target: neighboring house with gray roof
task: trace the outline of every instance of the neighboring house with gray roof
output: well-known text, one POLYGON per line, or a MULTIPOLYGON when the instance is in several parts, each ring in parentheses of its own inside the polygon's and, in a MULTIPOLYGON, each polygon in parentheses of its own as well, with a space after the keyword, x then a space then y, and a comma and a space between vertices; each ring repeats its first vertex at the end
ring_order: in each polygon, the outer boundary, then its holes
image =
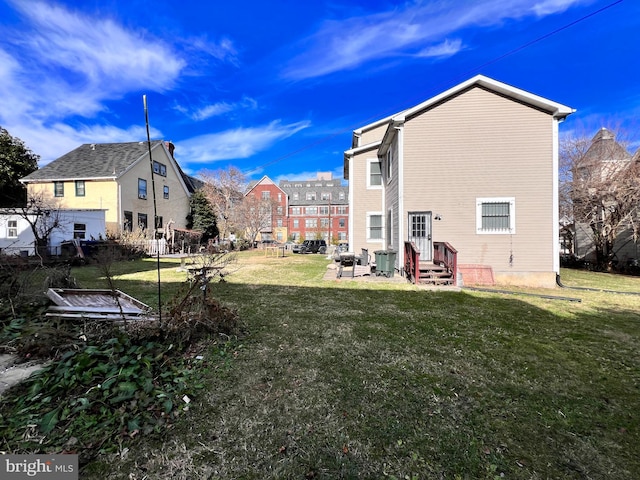
POLYGON ((138 142, 95 144, 85 144, 66 154, 20 180, 26 187, 30 196, 42 195, 66 209, 104 209, 106 216, 106 233, 114 234, 139 228, 146 230, 153 228, 154 209, 153 192, 155 188, 158 221, 157 228, 162 229, 170 221, 174 228, 185 228, 191 194, 199 187, 199 181, 184 174, 173 155, 174 147, 173 143, 156 140, 151 143, 152 168, 149 159, 149 146, 147 142, 138 142))
MULTIPOLYGON (((632 174, 630 169, 636 162, 640 162, 640 147, 633 156, 623 144, 616 140, 615 132, 603 127, 592 138, 588 149, 574 172, 574 182, 584 181, 589 188, 589 202, 584 202, 584 189, 576 188, 578 194, 574 200, 574 208, 579 207, 584 212, 591 208, 594 214, 592 218, 593 226, 585 222, 584 213, 578 217, 584 220, 568 224, 563 228, 568 238, 573 241, 573 252, 577 259, 597 263, 596 245, 594 241, 595 231, 601 231, 603 210, 602 206, 603 198, 597 191, 605 191, 608 183, 621 173, 632 174)), ((629 261, 640 259, 640 246, 637 239, 638 231, 637 218, 640 213, 637 208, 621 217, 620 222, 616 229, 616 238, 611 250, 618 267, 623 268, 629 261)), ((612 197, 608 202, 609 207, 613 207, 609 212, 615 211, 615 201, 612 197)), ((614 226, 615 221, 607 221, 604 225, 614 226)))

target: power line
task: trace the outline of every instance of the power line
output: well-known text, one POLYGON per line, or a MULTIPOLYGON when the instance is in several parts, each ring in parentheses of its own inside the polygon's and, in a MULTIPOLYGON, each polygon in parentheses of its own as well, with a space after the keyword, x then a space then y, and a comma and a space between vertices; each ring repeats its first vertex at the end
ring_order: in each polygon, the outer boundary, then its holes
MULTIPOLYGON (((431 87, 431 92, 456 80, 468 77, 469 75, 498 62, 531 46, 555 35, 601 13, 623 2, 625 0, 617 0, 611 3, 541 36, 484 63, 447 80, 449 81, 442 81, 431 87)), ((368 117, 364 121, 341 130, 333 134, 324 137, 263 164, 246 171, 246 175, 273 165, 315 146, 326 142, 338 136, 351 131, 363 125, 390 115, 390 113, 381 113, 383 114, 368 117)), ((393 110, 387 109, 386 112, 397 112, 403 110, 399 108, 393 110)), ((423 94, 420 98, 424 98, 423 94)))

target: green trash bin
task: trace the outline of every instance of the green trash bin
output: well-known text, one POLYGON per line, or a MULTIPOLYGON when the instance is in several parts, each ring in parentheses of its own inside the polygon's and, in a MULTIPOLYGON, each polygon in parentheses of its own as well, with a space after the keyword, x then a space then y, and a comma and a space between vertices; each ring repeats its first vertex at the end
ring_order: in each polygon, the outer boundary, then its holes
POLYGON ((376 261, 376 275, 383 275, 390 278, 394 276, 395 266, 396 252, 392 250, 379 250, 374 252, 376 261))
POLYGON ((382 250, 379 250, 374 252, 375 258, 375 275, 378 276, 382 275, 386 268, 386 255, 383 254, 386 253, 382 250))

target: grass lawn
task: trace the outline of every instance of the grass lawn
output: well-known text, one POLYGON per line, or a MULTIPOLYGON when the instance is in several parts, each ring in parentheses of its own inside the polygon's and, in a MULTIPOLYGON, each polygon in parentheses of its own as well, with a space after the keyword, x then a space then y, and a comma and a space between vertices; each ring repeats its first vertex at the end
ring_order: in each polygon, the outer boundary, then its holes
MULTIPOLYGON (((225 282, 213 285, 211 294, 238 310, 246 326, 246 336, 206 347, 200 378, 202 388, 195 390, 188 412, 165 435, 143 437, 119 455, 104 457, 88 465, 81 478, 110 479, 306 479, 366 478, 537 479, 640 479, 640 296, 558 288, 537 293, 580 298, 580 303, 525 296, 466 291, 432 291, 400 283, 322 280, 328 261, 321 255, 290 255, 285 258, 267 258, 256 252, 241 252, 225 282)), ((154 306, 157 289, 144 283, 155 280, 155 260, 118 265, 126 270, 115 279, 120 289, 154 306)), ((564 284, 640 292, 640 279, 585 272, 562 271, 564 284)), ((168 297, 184 278, 173 262, 162 261, 163 298, 168 297)), ((82 287, 104 287, 95 271, 87 267, 73 271, 82 287)))

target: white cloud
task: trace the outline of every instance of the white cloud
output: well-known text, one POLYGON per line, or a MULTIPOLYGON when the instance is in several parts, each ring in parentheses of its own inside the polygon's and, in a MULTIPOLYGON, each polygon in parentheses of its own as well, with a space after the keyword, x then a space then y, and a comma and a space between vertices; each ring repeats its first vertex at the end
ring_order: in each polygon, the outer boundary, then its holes
POLYGON ((191 116, 192 119, 197 120, 203 120, 215 116, 221 115, 230 111, 234 109, 233 105, 227 102, 220 102, 215 104, 206 106, 195 111, 191 116))
POLYGON ((544 0, 534 4, 532 7, 532 11, 539 17, 562 12, 575 5, 581 3, 592 3, 590 2, 581 2, 574 0, 544 0))
POLYGON ((341 166, 331 169, 333 170, 323 170, 321 167, 317 170, 287 174, 281 174, 274 178, 271 179, 277 184, 281 181, 300 181, 313 180, 317 179, 320 172, 327 172, 331 173, 333 179, 337 184, 342 183, 343 179, 343 170, 341 166))
POLYGON ((590 2, 594 0, 545 0, 532 4, 531 0, 478 0, 464 3, 457 0, 445 0, 437 2, 411 2, 388 11, 356 16, 342 20, 325 22, 318 31, 296 47, 300 53, 283 69, 283 76, 288 79, 297 80, 321 76, 348 69, 353 69, 370 61, 416 54, 423 56, 433 47, 433 54, 438 52, 432 44, 441 42, 441 54, 427 56, 448 56, 457 52, 455 41, 448 44, 445 39, 469 27, 490 27, 498 25, 509 19, 519 19, 529 16, 540 17, 562 12, 573 6, 590 2))
POLYGON ((105 97, 144 87, 158 92, 171 87, 184 67, 186 62, 170 45, 142 30, 128 30, 111 19, 93 15, 76 13, 59 6, 36 2, 21 4, 21 12, 30 23, 32 28, 30 35, 23 37, 19 48, 39 63, 35 68, 44 69, 62 69, 76 76, 76 81, 68 86, 79 87, 85 90, 100 89, 105 97))
POLYGON ((133 92, 164 92, 176 87, 189 65, 190 74, 197 74, 197 66, 207 56, 219 61, 235 62, 235 51, 229 38, 216 43, 202 38, 195 40, 171 38, 173 44, 142 29, 130 28, 108 16, 74 10, 49 2, 16 0, 8 2, 21 16, 20 30, 0 25, 0 124, 22 140, 46 161, 52 160, 84 142, 129 141, 138 127, 124 128, 89 126, 78 129, 66 127, 62 122, 77 123, 78 117, 90 118, 101 112, 107 111, 106 102, 118 100, 133 92))
POLYGON ((459 52, 462 48, 462 43, 461 39, 449 40, 448 39, 438 45, 428 47, 418 52, 417 56, 422 57, 435 57, 440 58, 449 57, 459 52))
POLYGON ((239 102, 229 102, 223 101, 201 107, 192 112, 187 108, 179 105, 174 108, 194 120, 199 121, 238 110, 255 110, 258 104, 255 100, 249 97, 243 97, 239 102))
POLYGON ((130 140, 135 127, 128 129, 100 126, 72 128, 62 122, 75 116, 90 117, 105 109, 104 102, 120 98, 134 89, 144 87, 154 90, 163 90, 171 87, 176 81, 184 62, 170 47, 160 40, 148 38, 144 32, 128 31, 111 20, 72 12, 61 7, 38 2, 16 2, 14 6, 23 16, 26 23, 19 34, 5 27, 0 33, 0 97, 0 123, 14 135, 20 138, 47 163, 84 142, 119 141, 130 140))
POLYGON ((10 80, 17 70, 19 70, 19 62, 14 58, 7 52, 0 49, 0 81, 4 83, 10 80))
POLYGON ((197 37, 199 38, 187 39, 184 41, 185 49, 191 54, 198 56, 206 55, 216 60, 230 63, 233 65, 238 65, 237 52, 233 42, 229 39, 224 37, 217 42, 211 42, 205 37, 197 37))
POLYGON ((198 163, 203 163, 222 160, 247 158, 272 146, 275 142, 285 139, 310 126, 310 121, 302 121, 284 125, 279 121, 273 121, 266 125, 248 128, 239 128, 211 134, 203 135, 176 143, 176 149, 180 154, 180 158, 191 164, 198 163))

